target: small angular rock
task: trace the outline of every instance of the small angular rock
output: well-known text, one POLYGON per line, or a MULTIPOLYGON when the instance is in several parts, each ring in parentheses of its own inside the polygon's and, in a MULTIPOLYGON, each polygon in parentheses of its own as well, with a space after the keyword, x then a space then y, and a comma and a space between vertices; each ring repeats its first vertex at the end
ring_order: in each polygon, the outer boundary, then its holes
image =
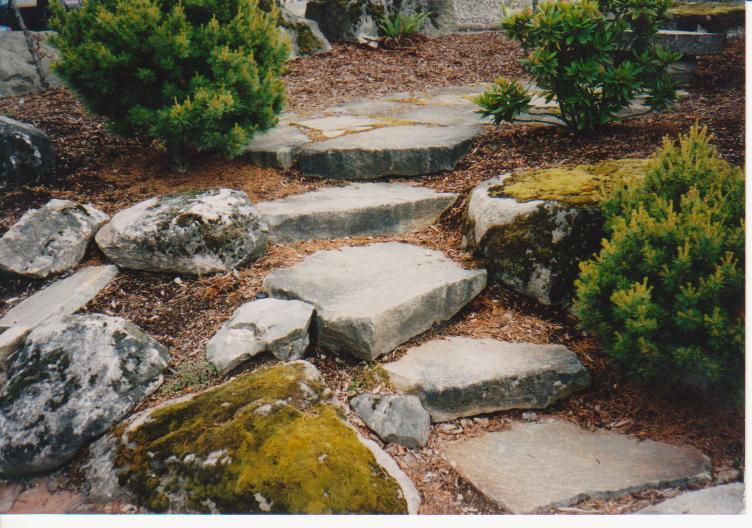
POLYGON ((260 219, 256 210, 244 192, 227 189, 213 189, 201 192, 177 194, 149 199, 117 213, 97 234, 96 242, 108 258, 122 268, 172 273, 203 274, 229 271, 258 258, 267 250, 267 227, 260 219))
POLYGON ((212 337, 207 346, 206 360, 222 373, 226 373, 258 354, 269 351, 278 359, 285 361, 302 358, 309 344, 309 329, 314 313, 314 307, 306 302, 274 299, 267 298, 246 303, 237 310, 229 321, 212 337))
POLYGON ((0 473, 3 478, 27 476, 57 468, 72 458, 82 448, 123 418, 162 383, 162 372, 169 358, 168 350, 123 318, 87 313, 54 319, 32 330, 22 348, 14 354, 8 368, 6 381, 0 392, 0 473))
POLYGON ((396 389, 418 395, 435 422, 446 421, 460 417, 511 409, 529 409, 544 408, 574 392, 589 387, 590 376, 575 354, 564 346, 505 342, 492 339, 475 339, 463 337, 452 337, 448 339, 434 340, 410 349, 400 360, 383 365, 396 389))
MULTIPOLYGON (((41 179, 47 177, 54 171, 55 163, 55 153, 51 141, 45 133, 34 126, 11 119, 0 115, 0 189, 12 184, 19 185, 36 183, 41 179)), ((0 97, 3 89, 0 86, 0 97)), ((0 78, 2 73, 0 68, 0 78)))
POLYGON ((108 218, 106 214, 89 205, 82 205, 66 200, 53 199, 40 208, 27 211, 0 239, 0 273, 12 274, 32 278, 42 278, 71 269, 81 261, 91 239, 108 218))
POLYGON ((306 301, 316 307, 316 321, 320 345, 333 351, 347 352, 364 359, 374 359, 430 328, 433 324, 445 321, 453 316, 486 286, 486 270, 464 270, 438 251, 402 243, 382 243, 356 247, 349 247, 328 251, 318 251, 299 264, 271 272, 263 281, 263 288, 271 297, 306 301))
POLYGON ((692 447, 671 445, 603 430, 589 431, 562 420, 551 419, 538 423, 513 422, 509 428, 451 444, 445 450, 446 457, 459 474, 489 499, 508 511, 518 514, 531 514, 571 505, 586 499, 606 499, 653 488, 665 488, 707 482, 710 478, 710 459, 692 447))
POLYGON ((417 397, 409 395, 384 395, 363 393, 349 400, 351 407, 370 429, 377 433, 386 442, 397 443, 409 448, 420 448, 426 445, 430 432, 430 417, 417 397))

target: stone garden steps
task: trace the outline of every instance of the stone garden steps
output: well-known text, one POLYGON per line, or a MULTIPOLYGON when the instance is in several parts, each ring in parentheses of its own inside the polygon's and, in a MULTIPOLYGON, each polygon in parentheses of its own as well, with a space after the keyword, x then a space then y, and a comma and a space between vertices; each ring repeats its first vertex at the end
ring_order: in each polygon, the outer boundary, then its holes
POLYGON ((354 236, 371 236, 406 233, 434 223, 438 217, 456 201, 459 195, 452 193, 438 193, 427 188, 402 184, 380 183, 356 183, 345 187, 331 187, 274 201, 257 203, 256 207, 269 229, 269 239, 276 243, 288 243, 313 239, 330 239, 354 236))
POLYGON ((513 422, 509 428, 451 444, 445 448, 445 456, 461 475, 489 499, 510 512, 520 514, 532 514, 570 505, 589 498, 607 498, 624 495, 645 489, 671 487, 710 481, 710 460, 696 449, 634 438, 627 435, 602 430, 588 431, 568 422, 556 419, 548 419, 538 423, 513 422))

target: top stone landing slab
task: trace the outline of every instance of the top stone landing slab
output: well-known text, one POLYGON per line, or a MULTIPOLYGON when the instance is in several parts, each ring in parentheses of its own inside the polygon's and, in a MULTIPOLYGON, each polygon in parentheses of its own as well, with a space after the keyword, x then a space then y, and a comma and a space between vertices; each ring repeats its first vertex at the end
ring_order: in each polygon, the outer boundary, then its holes
POLYGON ((262 167, 289 168, 297 163, 304 174, 330 179, 369 180, 392 176, 414 177, 452 169, 468 151, 474 138, 482 132, 482 126, 488 122, 478 114, 472 99, 484 91, 487 86, 477 85, 443 88, 424 92, 400 93, 380 99, 355 101, 314 115, 286 115, 278 127, 254 139, 245 149, 246 156, 253 163, 262 167))

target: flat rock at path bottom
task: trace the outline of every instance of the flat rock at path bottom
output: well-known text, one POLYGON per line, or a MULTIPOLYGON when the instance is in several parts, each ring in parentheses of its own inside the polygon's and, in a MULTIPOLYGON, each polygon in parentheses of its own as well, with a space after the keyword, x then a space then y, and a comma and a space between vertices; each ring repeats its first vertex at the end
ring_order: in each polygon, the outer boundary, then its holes
POLYGON ((739 482, 730 484, 712 487, 694 491, 685 492, 675 497, 658 504, 642 509, 637 513, 644 514, 663 514, 678 515, 682 514, 703 515, 736 515, 744 513, 744 484, 739 482))
POLYGON ((57 281, 31 296, 12 308, 0 320, 0 330, 17 326, 34 327, 48 318, 72 314, 84 306, 113 280, 118 273, 118 268, 113 265, 86 267, 66 278, 57 281))
POLYGON ((438 193, 428 188, 394 183, 357 183, 343 187, 330 187, 273 201, 257 203, 256 207, 269 228, 270 241, 277 243, 287 243, 315 239, 329 239, 353 236, 371 236, 406 233, 434 223, 442 213, 456 201, 458 195, 454 193, 438 193))
POLYGON ((329 140, 308 144, 300 152, 299 169, 308 175, 332 179, 361 180, 377 179, 387 176, 419 176, 452 169, 468 151, 474 138, 483 131, 478 127, 449 127, 419 125, 389 126, 359 133, 348 134, 329 140))
POLYGON ((677 446, 602 430, 589 431, 571 423, 555 418, 538 423, 515 422, 507 429, 451 444, 444 449, 447 459, 460 475, 488 498, 514 514, 531 514, 571 505, 586 499, 603 499, 620 496, 646 489, 674 487, 710 481, 710 459, 694 448, 687 446, 677 446))
POLYGON ((511 409, 533 409, 544 408, 590 385, 590 376, 575 354, 564 346, 527 343, 513 343, 491 339, 475 339, 464 337, 452 337, 448 339, 433 340, 408 350, 398 361, 384 365, 395 388, 418 395, 434 422, 446 421, 460 417, 511 409))
POLYGON ((316 252, 301 263, 269 273, 263 283, 264 290, 275 298, 298 299, 314 305, 320 346, 330 350, 347 352, 364 359, 373 359, 388 352, 417 335, 431 328, 433 324, 448 320, 482 291, 486 284, 486 270, 464 270, 439 251, 408 244, 391 242, 316 252))

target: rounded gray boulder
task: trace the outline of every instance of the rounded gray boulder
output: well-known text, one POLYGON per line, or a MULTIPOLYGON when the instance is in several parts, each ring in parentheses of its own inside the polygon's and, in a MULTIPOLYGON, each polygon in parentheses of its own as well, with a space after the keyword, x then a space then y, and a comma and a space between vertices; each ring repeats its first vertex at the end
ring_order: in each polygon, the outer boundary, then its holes
POLYGON ((229 271, 258 258, 265 252, 267 244, 267 227, 244 192, 227 189, 213 189, 205 191, 157 197, 139 203, 118 213, 97 233, 96 242, 107 257, 121 268, 173 273, 204 274, 229 271))

